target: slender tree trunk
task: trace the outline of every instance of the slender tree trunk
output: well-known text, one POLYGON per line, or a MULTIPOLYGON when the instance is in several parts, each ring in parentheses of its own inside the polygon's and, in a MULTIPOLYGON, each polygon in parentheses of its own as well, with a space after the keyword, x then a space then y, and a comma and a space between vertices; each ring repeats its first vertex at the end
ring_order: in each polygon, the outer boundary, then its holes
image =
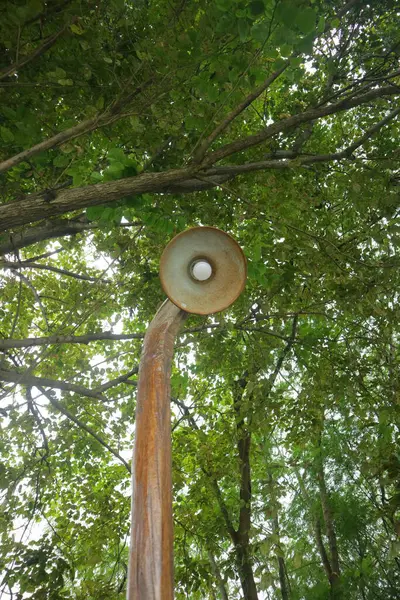
MULTIPOLYGON (((284 557, 277 553, 277 559, 279 576, 280 588, 281 592, 282 600, 289 600, 289 592, 287 582, 286 570, 285 566, 285 562, 284 557)), ((272 524, 273 528, 273 532, 279 537, 279 521, 277 515, 273 520, 272 524)))
MULTIPOLYGON (((237 419, 237 430, 238 440, 237 444, 240 468, 240 494, 241 506, 239 516, 239 528, 235 529, 228 509, 224 501, 217 479, 203 466, 202 470, 209 479, 226 525, 227 531, 235 548, 236 565, 242 588, 244 600, 258 600, 257 590, 252 567, 249 539, 249 534, 251 522, 251 478, 250 455, 251 434, 241 414, 241 401, 247 383, 248 373, 246 372, 240 380, 236 381, 233 390, 234 408, 237 419)), ((193 429, 198 430, 198 426, 195 420, 191 417, 190 412, 185 405, 179 402, 179 406, 183 408, 185 414, 189 419, 193 429)))
POLYGON ((212 572, 217 583, 220 595, 221 600, 229 600, 226 589, 217 564, 215 560, 214 556, 210 550, 208 550, 208 556, 211 567, 212 572))
MULTIPOLYGON (((330 561, 323 541, 321 527, 321 523, 319 517, 312 515, 312 527, 315 541, 327 577, 331 586, 332 574, 332 569, 330 561)), ((301 493, 303 497, 309 508, 310 512, 312 512, 312 507, 310 498, 304 484, 304 482, 300 474, 296 470, 296 475, 299 485, 301 493)))
MULTIPOLYGON (((278 568, 280 588, 282 600, 289 600, 289 590, 288 581, 284 557, 277 551, 276 556, 278 568)), ((272 510, 277 511, 278 505, 275 486, 274 485, 274 480, 271 472, 268 473, 269 493, 272 510)), ((279 520, 277 512, 276 513, 272 520, 272 528, 273 532, 278 539, 277 546, 280 546, 280 537, 279 520)))
POLYGON ((322 455, 321 434, 318 442, 320 453, 317 455, 316 462, 318 484, 322 509, 326 532, 328 538, 330 554, 331 576, 330 575, 331 594, 333 598, 340 598, 342 595, 340 581, 340 566, 337 541, 330 500, 326 485, 322 455))
POLYGON ((233 390, 234 405, 237 421, 236 425, 238 440, 237 444, 241 474, 240 493, 241 506, 239 516, 239 526, 235 536, 235 546, 237 566, 244 596, 244 600, 258 600, 257 590, 253 573, 250 550, 250 542, 249 535, 251 523, 251 471, 250 458, 251 436, 250 425, 251 417, 245 422, 242 412, 242 400, 248 380, 248 373, 246 372, 236 383, 233 390))

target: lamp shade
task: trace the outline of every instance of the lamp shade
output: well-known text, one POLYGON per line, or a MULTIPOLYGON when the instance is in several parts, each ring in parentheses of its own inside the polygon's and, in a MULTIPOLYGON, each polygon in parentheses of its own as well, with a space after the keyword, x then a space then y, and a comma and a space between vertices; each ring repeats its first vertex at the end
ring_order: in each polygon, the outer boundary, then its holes
POLYGON ((219 229, 212 227, 195 227, 178 234, 166 247, 162 255, 160 263, 160 278, 163 289, 167 296, 176 306, 189 313, 204 315, 218 312, 228 307, 234 302, 244 289, 247 273, 247 266, 245 257, 242 250, 235 240, 228 234, 219 229))

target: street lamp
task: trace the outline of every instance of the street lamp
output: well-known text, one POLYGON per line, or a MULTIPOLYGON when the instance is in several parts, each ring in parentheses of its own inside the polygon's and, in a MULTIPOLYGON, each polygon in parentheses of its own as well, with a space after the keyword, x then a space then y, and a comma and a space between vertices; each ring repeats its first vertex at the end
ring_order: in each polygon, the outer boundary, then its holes
POLYGON ((162 255, 160 265, 160 278, 163 289, 168 297, 156 314, 149 326, 145 336, 140 364, 137 397, 135 443, 134 447, 131 534, 127 594, 128 600, 172 600, 174 596, 173 583, 173 543, 170 391, 170 376, 174 342, 180 326, 189 313, 204 315, 218 312, 230 306, 242 292, 245 284, 247 271, 244 254, 235 240, 223 231, 212 227, 195 227, 179 234, 167 245, 162 255))

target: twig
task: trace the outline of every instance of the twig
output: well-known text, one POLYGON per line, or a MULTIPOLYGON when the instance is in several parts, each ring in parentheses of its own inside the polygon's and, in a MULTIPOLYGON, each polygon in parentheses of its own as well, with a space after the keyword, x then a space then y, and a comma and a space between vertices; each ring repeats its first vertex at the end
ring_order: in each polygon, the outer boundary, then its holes
POLYGON ((124 458, 120 456, 116 450, 115 450, 106 442, 90 427, 84 423, 74 415, 67 410, 59 401, 54 398, 43 388, 39 385, 36 386, 44 396, 48 399, 52 406, 53 406, 79 427, 88 433, 93 437, 104 447, 108 450, 125 466, 129 473, 131 473, 130 465, 126 462, 124 458))

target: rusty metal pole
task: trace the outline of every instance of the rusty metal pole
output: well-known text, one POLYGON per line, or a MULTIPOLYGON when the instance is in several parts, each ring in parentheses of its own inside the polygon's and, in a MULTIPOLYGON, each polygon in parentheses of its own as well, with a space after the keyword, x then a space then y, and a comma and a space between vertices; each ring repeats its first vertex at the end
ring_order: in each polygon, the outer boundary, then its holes
POLYGON ((196 227, 181 233, 168 244, 161 258, 160 277, 162 286, 169 299, 161 307, 152 321, 145 336, 139 371, 136 416, 136 428, 132 475, 133 480, 131 535, 127 595, 127 600, 174 600, 173 574, 172 468, 171 463, 170 375, 175 338, 182 323, 189 313, 206 315, 221 311, 233 303, 243 290, 247 275, 246 260, 241 249, 233 238, 221 230, 210 227, 196 227))
POLYGON ((172 508, 170 388, 170 376, 175 338, 183 321, 188 315, 169 301, 166 300, 151 322, 146 334, 140 363, 136 415, 136 428, 133 469, 132 522, 131 529, 130 558, 127 600, 172 600, 174 596, 173 585, 173 531, 172 508))

